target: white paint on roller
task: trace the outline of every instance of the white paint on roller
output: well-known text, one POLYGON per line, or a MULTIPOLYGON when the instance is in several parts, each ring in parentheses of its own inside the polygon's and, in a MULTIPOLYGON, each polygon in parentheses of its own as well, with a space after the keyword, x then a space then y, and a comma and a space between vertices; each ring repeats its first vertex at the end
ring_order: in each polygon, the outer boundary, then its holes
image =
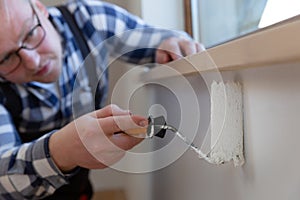
POLYGON ((243 145, 243 108, 242 89, 240 83, 228 82, 226 83, 222 82, 218 83, 214 81, 211 86, 211 144, 212 150, 210 154, 210 158, 211 162, 217 164, 221 164, 225 162, 233 161, 235 166, 240 166, 244 164, 243 145))

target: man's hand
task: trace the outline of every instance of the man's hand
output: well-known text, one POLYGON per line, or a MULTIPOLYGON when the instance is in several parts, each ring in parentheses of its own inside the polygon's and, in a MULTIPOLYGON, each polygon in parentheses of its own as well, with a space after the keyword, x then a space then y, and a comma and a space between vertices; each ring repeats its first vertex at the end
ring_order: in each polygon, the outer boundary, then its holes
POLYGON ((163 41, 159 46, 155 56, 156 58, 156 63, 164 64, 173 60, 176 60, 182 57, 200 52, 205 50, 204 46, 201 44, 192 40, 186 39, 184 38, 172 37, 163 41))
POLYGON ((52 158, 58 167, 65 172, 69 171, 77 166, 93 169, 97 169, 104 168, 115 163, 123 157, 126 151, 132 148, 144 139, 130 136, 126 134, 114 134, 117 132, 128 130, 128 129, 141 128, 141 126, 146 126, 148 121, 145 117, 135 115, 131 115, 129 111, 125 111, 114 105, 109 105, 102 109, 87 114, 80 117, 52 135, 50 139, 49 146, 52 158))

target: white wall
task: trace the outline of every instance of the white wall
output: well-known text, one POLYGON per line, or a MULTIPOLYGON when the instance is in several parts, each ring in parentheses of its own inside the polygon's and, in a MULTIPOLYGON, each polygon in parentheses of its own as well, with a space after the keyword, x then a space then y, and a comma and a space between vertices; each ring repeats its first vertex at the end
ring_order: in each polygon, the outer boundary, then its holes
MULTIPOLYGON (((299 189, 300 172, 299 174, 300 160, 299 154, 300 148, 299 142, 300 138, 299 130, 300 126, 300 95, 299 91, 300 81, 300 63, 292 65, 280 65, 269 67, 255 68, 246 70, 223 72, 222 76, 225 81, 231 80, 237 80, 243 85, 245 145, 245 156, 246 162, 243 167, 235 168, 231 163, 220 166, 213 166, 198 158, 193 151, 187 151, 175 162, 163 169, 153 173, 154 199, 191 200, 199 199, 204 200, 251 200, 255 199, 260 200, 265 199, 280 200, 285 199, 298 200, 300 195, 299 189)), ((206 86, 199 76, 193 76, 188 78, 198 96, 201 109, 201 125, 194 143, 200 146, 209 118, 209 97, 206 86)), ((157 94, 158 98, 157 102, 165 105, 170 117, 168 122, 178 127, 181 120, 176 107, 172 106, 172 96, 158 89, 157 94)), ((181 84, 175 77, 172 82, 174 87, 181 88, 181 84)), ((182 89, 181 93, 186 95, 186 99, 192 97, 182 89)), ((186 129, 185 134, 193 130, 186 129)), ((197 105, 189 105, 190 109, 197 105)), ((203 74, 209 77, 209 72, 203 74)))
POLYGON ((142 14, 142 18, 149 23, 163 28, 175 30, 184 30, 184 17, 183 1, 181 0, 142 0, 142 6, 141 4, 142 14))

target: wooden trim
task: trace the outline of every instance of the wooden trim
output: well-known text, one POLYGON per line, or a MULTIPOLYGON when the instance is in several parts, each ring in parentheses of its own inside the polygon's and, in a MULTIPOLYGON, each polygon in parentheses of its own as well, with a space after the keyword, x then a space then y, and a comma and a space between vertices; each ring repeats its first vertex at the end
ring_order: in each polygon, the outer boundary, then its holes
POLYGON ((145 80, 150 80, 182 75, 197 74, 208 71, 216 70, 220 71, 231 70, 239 70, 248 68, 252 68, 264 66, 270 66, 282 63, 300 63, 300 15, 294 18, 270 27, 268 27, 254 33, 228 42, 209 49, 207 51, 192 55, 179 60, 168 63, 162 66, 158 66, 152 69, 142 77, 145 80), (171 73, 166 65, 174 69, 176 73, 171 73))
POLYGON ((193 37, 193 33, 192 20, 192 13, 191 4, 191 0, 183 0, 184 2, 184 11, 185 21, 184 19, 185 25, 185 31, 193 37))

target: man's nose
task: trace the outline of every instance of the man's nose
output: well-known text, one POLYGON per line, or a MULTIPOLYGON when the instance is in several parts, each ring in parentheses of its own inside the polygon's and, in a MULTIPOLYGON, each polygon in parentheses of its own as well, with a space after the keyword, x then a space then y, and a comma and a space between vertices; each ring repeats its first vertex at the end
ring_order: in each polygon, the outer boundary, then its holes
POLYGON ((18 53, 19 55, 22 59, 22 65, 28 69, 32 70, 36 70, 39 66, 40 62, 40 57, 39 53, 35 50, 33 50, 21 49, 18 53))

